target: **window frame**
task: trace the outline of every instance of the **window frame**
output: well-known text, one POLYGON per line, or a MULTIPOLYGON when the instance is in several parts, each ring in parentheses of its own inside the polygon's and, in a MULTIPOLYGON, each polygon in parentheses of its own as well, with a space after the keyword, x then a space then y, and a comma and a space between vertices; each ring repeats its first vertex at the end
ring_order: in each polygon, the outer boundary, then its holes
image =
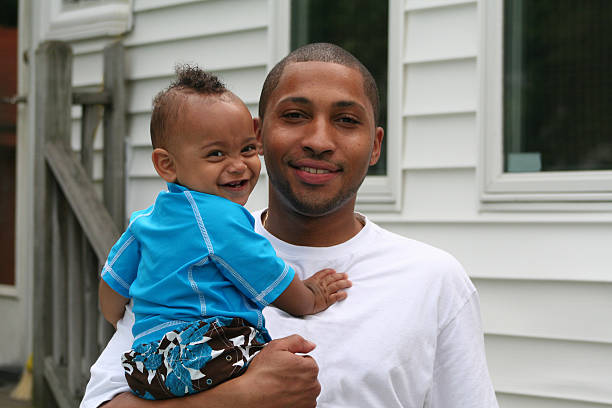
POLYGON ((85 39, 98 37, 119 35, 129 31, 132 26, 132 12, 133 0, 102 0, 90 1, 80 4, 67 4, 62 0, 48 0, 42 2, 42 35, 44 39, 70 40, 85 39))
POLYGON ((478 167, 480 190, 481 211, 612 211, 612 171, 572 171, 554 172, 508 173, 503 170, 504 139, 503 130, 503 0, 492 0, 480 3, 481 35, 479 69, 480 69, 479 128, 480 151, 478 167))
MULTIPOLYGON (((368 175, 364 181, 358 193, 356 206, 358 210, 366 212, 399 212, 401 208, 401 185, 402 175, 401 162, 402 116, 401 112, 403 83, 402 70, 402 35, 397 35, 404 32, 404 3, 400 0, 389 0, 388 45, 388 81, 389 87, 387 91, 387 125, 385 131, 387 162, 386 175, 368 175)), ((270 20, 268 39, 269 52, 268 71, 279 61, 290 52, 291 16, 290 1, 284 0, 269 0, 270 20)))

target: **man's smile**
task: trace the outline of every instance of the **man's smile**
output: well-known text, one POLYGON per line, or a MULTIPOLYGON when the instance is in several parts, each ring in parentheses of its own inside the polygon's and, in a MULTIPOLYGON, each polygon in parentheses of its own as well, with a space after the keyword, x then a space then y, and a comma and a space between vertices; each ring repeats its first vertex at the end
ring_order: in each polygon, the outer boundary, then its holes
POLYGON ((306 184, 315 185, 321 185, 327 183, 338 175, 341 171, 341 167, 330 162, 310 159, 301 159, 289 162, 289 166, 294 169, 298 179, 306 184))
POLYGON ((298 168, 301 170, 312 174, 317 174, 330 173, 330 171, 325 169, 320 169, 308 167, 303 166, 303 167, 298 168))

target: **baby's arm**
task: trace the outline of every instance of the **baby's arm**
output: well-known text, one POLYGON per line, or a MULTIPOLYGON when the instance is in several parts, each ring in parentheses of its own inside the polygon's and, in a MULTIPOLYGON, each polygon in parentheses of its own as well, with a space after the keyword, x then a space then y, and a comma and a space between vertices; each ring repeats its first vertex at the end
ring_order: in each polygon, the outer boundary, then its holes
POLYGON ((106 320, 116 328, 117 322, 119 320, 124 316, 125 306, 129 301, 129 299, 119 294, 113 289, 101 278, 99 286, 99 295, 101 310, 106 320))
POLYGON ((352 286, 345 273, 338 273, 331 269, 323 269, 304 281, 302 281, 295 275, 291 283, 272 304, 277 307, 295 316, 298 316, 317 313, 326 309, 332 304, 347 297, 347 293, 343 290, 352 286))

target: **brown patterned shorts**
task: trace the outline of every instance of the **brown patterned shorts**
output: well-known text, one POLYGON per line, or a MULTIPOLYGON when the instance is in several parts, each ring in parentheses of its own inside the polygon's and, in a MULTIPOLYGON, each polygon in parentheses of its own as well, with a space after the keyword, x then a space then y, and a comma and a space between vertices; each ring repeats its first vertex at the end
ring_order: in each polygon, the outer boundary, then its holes
POLYGON ((121 357, 127 381, 134 394, 145 399, 156 400, 183 396, 206 390, 243 373, 250 361, 265 345, 270 338, 266 330, 259 331, 240 318, 217 317, 189 323, 185 326, 166 333, 160 341, 138 345, 121 357))

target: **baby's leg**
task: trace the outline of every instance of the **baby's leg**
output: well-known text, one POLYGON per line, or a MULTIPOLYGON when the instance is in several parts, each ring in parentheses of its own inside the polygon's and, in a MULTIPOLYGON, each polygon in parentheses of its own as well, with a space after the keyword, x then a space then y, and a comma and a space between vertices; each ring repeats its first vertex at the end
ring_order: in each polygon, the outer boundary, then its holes
POLYGON ((209 389, 229 379, 241 375, 251 360, 270 339, 266 331, 261 332, 252 327, 243 319, 218 317, 190 323, 186 327, 166 333, 159 342, 140 345, 124 355, 123 362, 128 383, 135 394, 145 399, 162 399, 182 396, 209 389))

